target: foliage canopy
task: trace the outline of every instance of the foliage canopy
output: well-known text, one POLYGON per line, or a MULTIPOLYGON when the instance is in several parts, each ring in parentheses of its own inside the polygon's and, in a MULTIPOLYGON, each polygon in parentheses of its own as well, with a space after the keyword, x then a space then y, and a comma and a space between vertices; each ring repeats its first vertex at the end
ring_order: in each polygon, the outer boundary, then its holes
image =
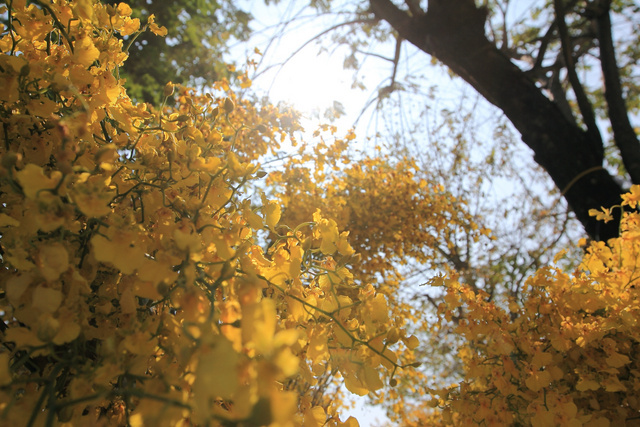
MULTIPOLYGON (((138 101, 151 103, 157 106, 162 102, 162 89, 167 81, 203 89, 215 82, 230 75, 229 71, 221 58, 227 53, 229 40, 244 40, 249 34, 249 14, 235 6, 233 1, 192 0, 182 1, 160 1, 134 0, 126 3, 132 8, 132 18, 145 22, 151 14, 167 29, 168 37, 158 37, 149 32, 114 35, 122 37, 131 55, 120 68, 120 76, 126 79, 125 86, 130 97, 138 101)), ((117 6, 120 2, 116 0, 103 0, 106 5, 117 6)))
POLYGON ((533 151, 533 158, 548 174, 590 236, 603 241, 618 234, 617 222, 603 224, 589 215, 589 210, 615 205, 630 183, 640 184, 640 146, 633 120, 638 112, 638 94, 637 75, 639 9, 636 2, 623 0, 538 1, 527 8, 506 0, 435 0, 394 2, 390 0, 372 0, 355 2, 317 2, 318 13, 327 13, 337 17, 333 39, 351 48, 344 64, 355 69, 368 60, 380 60, 390 68, 390 76, 378 88, 378 104, 386 112, 393 94, 406 106, 408 97, 402 95, 424 86, 418 70, 439 63, 468 83, 478 94, 499 109, 520 134, 524 143, 533 151), (379 55, 380 42, 390 42, 396 49, 389 55, 379 55), (402 58, 413 61, 409 66, 402 58))
POLYGON ((266 176, 260 159, 279 155, 284 140, 296 144, 296 113, 241 98, 224 78, 215 82, 207 95, 170 82, 161 87, 163 103, 157 108, 130 100, 119 73, 128 56, 124 38, 148 31, 157 37, 168 33, 151 14, 141 21, 127 4, 109 5, 91 1, 11 1, 4 8, 5 22, 0 39, 0 122, 0 305, 2 344, 0 351, 0 421, 10 425, 191 425, 356 426, 358 421, 341 413, 341 400, 332 398, 333 387, 342 383, 351 394, 391 396, 397 420, 409 425, 509 424, 606 426, 640 417, 638 352, 640 307, 636 273, 640 264, 640 187, 634 185, 615 207, 590 212, 596 220, 611 221, 613 211, 621 215, 619 238, 589 244, 580 266, 572 275, 552 266, 539 269, 512 300, 492 300, 486 291, 463 281, 455 265, 429 284, 443 290, 432 332, 456 333, 463 377, 458 384, 436 388, 420 387, 418 340, 411 332, 421 314, 397 297, 400 283, 396 265, 410 258, 423 263, 434 262, 446 248, 452 255, 461 235, 475 242, 491 233, 476 224, 464 200, 458 200, 437 183, 421 178, 415 160, 370 157, 353 164, 344 149, 356 138, 351 131, 341 138, 329 126, 316 132, 317 143, 301 150, 267 179, 277 198, 264 193, 258 182, 266 176), (429 395, 429 406, 410 404, 429 395))

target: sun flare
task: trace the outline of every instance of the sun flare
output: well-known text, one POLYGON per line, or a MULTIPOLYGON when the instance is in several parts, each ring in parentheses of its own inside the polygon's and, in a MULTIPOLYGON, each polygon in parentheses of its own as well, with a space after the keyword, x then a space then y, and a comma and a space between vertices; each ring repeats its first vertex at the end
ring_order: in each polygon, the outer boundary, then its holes
POLYGON ((332 108, 335 102, 344 103, 349 99, 355 96, 355 90, 351 88, 352 76, 351 71, 343 69, 343 65, 339 55, 330 55, 326 53, 317 53, 312 47, 300 52, 284 65, 274 77, 272 85, 269 91, 269 96, 275 100, 279 100, 289 103, 306 115, 320 114, 322 116, 326 110, 332 108))

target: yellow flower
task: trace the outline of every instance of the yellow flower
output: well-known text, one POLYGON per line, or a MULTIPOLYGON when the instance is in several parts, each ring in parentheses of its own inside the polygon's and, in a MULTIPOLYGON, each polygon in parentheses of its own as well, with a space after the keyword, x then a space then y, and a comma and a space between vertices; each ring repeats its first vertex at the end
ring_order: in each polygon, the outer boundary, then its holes
POLYGON ((110 186, 111 179, 109 176, 97 175, 91 175, 88 173, 79 174, 78 180, 71 190, 72 197, 78 208, 83 214, 90 218, 94 217, 97 218, 107 215, 113 210, 109 205, 115 195, 114 191, 110 186))
POLYGON ((132 19, 128 17, 124 19, 124 23, 120 30, 119 31, 122 36, 128 36, 140 30, 140 20, 137 18, 132 19))
POLYGON ((91 38, 87 36, 83 36, 83 37, 76 40, 74 47, 74 57, 77 62, 86 67, 88 67, 92 64, 98 59, 100 55, 100 51, 96 48, 91 38))
POLYGON ((149 28, 155 35, 162 36, 162 37, 166 36, 168 32, 166 28, 164 26, 160 27, 155 23, 155 15, 151 14, 148 19, 148 22, 149 28))
POLYGON ((611 220, 613 220, 613 216, 611 214, 611 210, 607 208, 601 207, 601 210, 591 209, 588 211, 589 216, 595 216, 597 221, 598 220, 603 220, 605 223, 611 220))
POLYGON ((640 185, 633 185, 628 193, 622 195, 622 206, 627 205, 632 208, 636 208, 640 202, 640 185))
POLYGON ((130 16, 133 12, 132 8, 127 4, 125 3, 119 3, 116 9, 119 16, 130 16))
POLYGON ((526 386, 532 391, 536 392, 549 385, 551 381, 551 377, 548 371, 533 370, 525 381, 526 386))
POLYGON ((74 5, 74 11, 77 15, 79 17, 84 20, 92 20, 94 13, 93 5, 91 0, 77 0, 74 5))
POLYGON ((16 177, 23 190, 26 197, 30 199, 36 200, 39 198, 51 198, 52 196, 51 192, 46 190, 53 190, 58 186, 62 177, 62 173, 58 171, 53 171, 50 177, 46 176, 42 168, 34 164, 28 164, 21 170, 16 173, 16 177))
POLYGON ((273 201, 268 201, 270 202, 265 203, 263 208, 265 212, 265 220, 266 224, 270 229, 274 229, 280 220, 281 214, 282 212, 281 207, 278 203, 273 201))
POLYGON ((598 382, 591 379, 585 378, 581 378, 577 383, 575 387, 577 391, 597 390, 600 388, 600 384, 598 382))
POLYGON ((194 395, 193 404, 195 408, 195 419, 197 423, 207 419, 211 406, 211 401, 219 398, 226 399, 232 398, 239 386, 239 374, 238 370, 239 356, 234 350, 232 344, 225 338, 220 336, 215 338, 211 346, 208 346, 201 351, 198 357, 197 367, 195 371, 195 381, 192 387, 194 395))
POLYGON ((610 366, 615 368, 619 368, 627 364, 631 363, 631 360, 625 355, 615 352, 614 352, 606 359, 606 363, 610 366))
POLYGON ((34 290, 32 298, 32 306, 37 309, 45 313, 52 313, 56 311, 61 304, 63 299, 63 295, 61 291, 40 285, 34 290))
POLYGON ((139 236, 132 232, 125 230, 121 230, 115 227, 111 227, 103 234, 97 234, 91 240, 96 260, 109 263, 120 270, 123 274, 131 274, 142 265, 145 258, 145 251, 140 242, 139 236))
POLYGON ((43 277, 48 281, 55 281, 64 272, 69 268, 69 256, 67 251, 63 245, 59 243, 54 243, 40 248, 37 259, 37 265, 43 277))

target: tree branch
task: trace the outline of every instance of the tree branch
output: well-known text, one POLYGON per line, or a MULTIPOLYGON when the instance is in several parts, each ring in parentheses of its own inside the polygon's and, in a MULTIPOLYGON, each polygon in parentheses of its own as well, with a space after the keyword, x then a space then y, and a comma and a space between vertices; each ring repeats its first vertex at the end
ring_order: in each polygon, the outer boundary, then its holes
POLYGON ((273 64, 267 67, 260 72, 256 74, 256 77, 268 71, 273 68, 278 67, 281 69, 298 54, 311 43, 318 40, 323 36, 342 27, 357 24, 371 24, 375 22, 375 20, 365 19, 356 19, 354 20, 348 21, 336 24, 327 29, 324 30, 309 39, 300 46, 292 53, 282 62, 277 64, 273 64))
POLYGON ((566 119, 572 123, 575 123, 575 118, 571 107, 569 103, 566 98, 566 94, 562 84, 561 76, 560 75, 561 67, 554 67, 552 74, 549 80, 549 89, 553 97, 554 102, 556 103, 562 112, 566 119))
POLYGON ((426 13, 423 17, 415 17, 400 9, 389 0, 370 0, 371 10, 377 17, 386 21, 405 39, 421 50, 435 57, 477 90, 484 98, 502 110, 516 128, 521 133, 522 139, 534 152, 534 160, 545 169, 556 185, 561 190, 572 184, 564 196, 589 235, 596 239, 607 239, 618 235, 618 224, 614 221, 604 224, 589 216, 589 209, 598 209, 602 206, 612 206, 619 203, 623 189, 605 169, 595 167, 602 166, 605 150, 601 141, 591 137, 564 116, 557 105, 546 97, 531 78, 485 37, 484 29, 487 9, 476 7, 474 0, 430 0, 426 13), (594 171, 586 175, 582 174, 588 170, 594 171))
POLYGON ((541 68, 549 44, 554 33, 556 28, 555 20, 549 27, 546 32, 544 36, 540 40, 540 47, 538 50, 538 54, 534 64, 531 71, 541 68))
POLYGON ((388 95, 395 90, 395 85, 400 56, 401 51, 402 39, 399 35, 396 39, 396 45, 394 57, 393 61, 393 70, 392 72, 391 81, 389 85, 379 90, 379 96, 382 97, 388 95))
POLYGON ((600 52, 600 59, 605 89, 604 93, 608 108, 609 116, 614 136, 615 142, 621 153, 624 165, 634 184, 640 184, 640 145, 636 134, 630 122, 622 90, 617 62, 615 56, 615 50, 612 38, 610 12, 610 0, 605 2, 605 9, 596 17, 597 30, 600 52))
POLYGON ((578 106, 584 122, 587 128, 587 135, 595 141, 602 145, 602 138, 597 125, 593 108, 586 94, 577 74, 573 54, 573 45, 570 39, 565 19, 565 12, 562 5, 562 0, 554 0, 554 5, 556 16, 556 21, 566 68, 568 74, 568 78, 575 95, 578 106))

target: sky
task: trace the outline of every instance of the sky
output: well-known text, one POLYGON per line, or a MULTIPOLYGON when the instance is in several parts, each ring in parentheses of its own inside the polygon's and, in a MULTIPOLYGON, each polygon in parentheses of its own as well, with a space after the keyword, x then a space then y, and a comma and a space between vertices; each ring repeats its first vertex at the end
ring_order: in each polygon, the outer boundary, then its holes
POLYGON ((290 104, 302 113, 303 122, 307 127, 317 123, 327 109, 333 108, 335 102, 339 102, 350 115, 346 119, 337 121, 336 125, 348 130, 356 119, 352 116, 366 103, 369 94, 363 90, 352 89, 353 72, 344 70, 343 61, 348 49, 342 47, 327 49, 326 37, 324 45, 312 40, 332 24, 331 19, 319 19, 311 17, 311 13, 300 6, 303 2, 283 2, 275 6, 265 6, 264 2, 259 0, 246 1, 253 16, 252 27, 254 34, 250 41, 245 44, 245 54, 261 60, 254 76, 254 84, 253 89, 268 96, 274 103, 283 102, 290 104), (263 53, 262 57, 252 55, 255 46, 263 53), (281 23, 292 20, 284 29, 281 23))
MULTIPOLYGON (((251 12, 253 18, 251 26, 254 33, 249 42, 239 45, 244 49, 234 50, 240 63, 246 56, 261 60, 254 76, 254 89, 267 95, 275 103, 281 101, 291 104, 302 113, 306 124, 316 123, 321 120, 323 113, 337 102, 342 105, 346 114, 336 125, 346 130, 353 126, 361 112, 379 88, 389 84, 392 71, 392 63, 372 56, 365 58, 361 55, 357 78, 365 84, 365 90, 352 87, 355 71, 344 69, 344 61, 349 52, 348 48, 331 41, 331 37, 339 32, 330 32, 314 40, 319 35, 338 23, 345 21, 346 17, 331 15, 319 18, 306 7, 308 1, 281 0, 266 6, 264 0, 240 0, 236 5, 251 12), (264 56, 256 56, 252 51, 257 47, 264 56), (282 22, 291 22, 284 27, 282 22)), ((444 68, 428 66, 429 57, 403 42, 402 53, 405 60, 401 63, 397 80, 406 75, 418 76, 426 86, 437 86, 440 92, 451 94, 450 98, 454 103, 459 97, 461 92, 469 89, 458 79, 452 79, 444 68)), ((512 0, 509 15, 512 21, 522 19, 528 8, 539 0, 512 0)), ((377 55, 393 59, 395 43, 374 43, 368 48, 377 55)), ((358 121, 358 125, 367 133, 371 131, 371 107, 368 113, 358 121)), ((446 108, 447 95, 439 99, 440 108, 446 108)), ((333 1, 334 6, 341 1, 333 1)))

